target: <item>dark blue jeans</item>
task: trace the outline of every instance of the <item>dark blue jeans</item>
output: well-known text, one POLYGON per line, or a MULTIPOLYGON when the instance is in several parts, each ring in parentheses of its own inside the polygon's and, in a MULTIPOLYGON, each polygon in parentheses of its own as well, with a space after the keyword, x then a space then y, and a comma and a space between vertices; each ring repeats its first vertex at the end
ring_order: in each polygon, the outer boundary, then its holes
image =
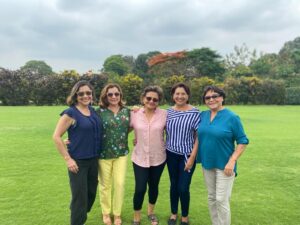
POLYGON ((193 166, 190 171, 191 172, 184 171, 185 164, 185 160, 183 155, 180 155, 167 151, 167 164, 169 173, 170 183, 170 196, 171 210, 172 214, 177 214, 178 210, 178 206, 179 200, 180 198, 181 206, 181 216, 183 217, 187 217, 189 212, 190 193, 189 189, 192 178, 193 173, 195 169, 196 164, 195 162, 193 166))
POLYGON ((69 171, 69 179, 72 197, 70 207, 71 213, 71 217, 70 219, 71 225, 83 225, 87 219, 87 214, 91 209, 96 197, 98 181, 98 158, 92 158, 94 159, 75 160, 80 170, 76 174, 69 171))

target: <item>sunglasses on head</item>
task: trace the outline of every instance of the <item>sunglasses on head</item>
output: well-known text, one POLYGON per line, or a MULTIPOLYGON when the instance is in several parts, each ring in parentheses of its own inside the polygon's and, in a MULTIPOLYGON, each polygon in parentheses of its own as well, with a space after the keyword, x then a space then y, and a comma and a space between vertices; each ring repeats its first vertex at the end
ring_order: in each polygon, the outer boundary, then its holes
POLYGON ((91 91, 87 91, 85 92, 77 92, 77 96, 82 97, 85 95, 90 96, 92 95, 92 92, 91 91))
POLYGON ((145 97, 148 102, 152 101, 151 100, 156 103, 157 101, 158 103, 159 99, 150 97, 145 97))
POLYGON ((215 99, 221 96, 219 95, 213 95, 209 96, 205 96, 204 99, 206 100, 215 99))
POLYGON ((114 97, 112 96, 119 97, 120 95, 120 93, 116 92, 117 93, 107 93, 108 98, 109 97, 114 97))

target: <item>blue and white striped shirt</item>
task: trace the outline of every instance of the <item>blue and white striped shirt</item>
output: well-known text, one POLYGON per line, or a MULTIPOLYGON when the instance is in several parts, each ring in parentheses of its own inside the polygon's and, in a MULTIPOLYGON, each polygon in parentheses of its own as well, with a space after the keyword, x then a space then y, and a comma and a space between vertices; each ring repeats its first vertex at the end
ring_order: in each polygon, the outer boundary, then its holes
POLYGON ((191 153, 194 145, 195 139, 195 132, 197 129, 200 122, 200 111, 195 108, 185 111, 177 111, 171 108, 167 110, 166 133, 166 147, 168 151, 181 155, 184 155, 186 159, 191 153))

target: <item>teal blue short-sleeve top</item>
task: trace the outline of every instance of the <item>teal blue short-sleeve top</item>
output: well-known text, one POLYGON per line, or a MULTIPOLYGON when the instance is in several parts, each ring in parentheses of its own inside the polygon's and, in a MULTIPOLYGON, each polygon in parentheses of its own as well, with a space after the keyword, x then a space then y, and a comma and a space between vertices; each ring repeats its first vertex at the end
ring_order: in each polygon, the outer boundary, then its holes
MULTIPOLYGON (((229 159, 233 153, 235 149, 235 144, 248 144, 249 141, 245 133, 241 122, 239 117, 234 113, 225 107, 224 109, 220 110, 212 121, 210 121, 211 110, 203 111, 201 114, 201 121, 197 130, 199 143, 198 153, 197 158, 197 162, 201 163, 203 168, 207 169, 211 169, 216 168, 223 171, 229 159)), ((236 174, 236 166, 234 170, 236 174)))

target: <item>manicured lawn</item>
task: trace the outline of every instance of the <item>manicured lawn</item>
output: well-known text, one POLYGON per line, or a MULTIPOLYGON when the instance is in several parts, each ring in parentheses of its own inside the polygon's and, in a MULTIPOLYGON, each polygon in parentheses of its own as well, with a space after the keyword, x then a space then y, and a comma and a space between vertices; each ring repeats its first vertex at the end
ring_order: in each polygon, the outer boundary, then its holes
MULTIPOLYGON (((0 107, 0 224, 6 225, 25 224, 43 224, 64 225, 69 223, 69 204, 70 194, 66 167, 64 162, 54 147, 51 137, 60 112, 66 107, 0 107)), ((227 106, 240 115, 251 143, 238 163, 238 168, 239 175, 235 182, 231 203, 232 213, 232 224, 237 225, 255 224, 260 225, 289 225, 300 224, 300 131, 300 106, 227 106)), ((206 225, 210 224, 207 206, 207 198, 202 176, 200 165, 197 165, 191 187, 190 221, 194 225, 206 225)), ((166 168, 161 179, 159 198, 156 211, 161 223, 165 225, 170 212, 169 201, 169 180, 166 168)), ((132 218, 132 200, 134 185, 132 166, 129 160, 127 177, 125 202, 123 210, 123 222, 129 225, 132 218)), ((99 202, 97 199, 87 221, 88 225, 102 224, 99 202)), ((149 224, 145 216, 141 223, 149 224)), ((146 214, 146 202, 143 207, 144 216, 146 214)))

